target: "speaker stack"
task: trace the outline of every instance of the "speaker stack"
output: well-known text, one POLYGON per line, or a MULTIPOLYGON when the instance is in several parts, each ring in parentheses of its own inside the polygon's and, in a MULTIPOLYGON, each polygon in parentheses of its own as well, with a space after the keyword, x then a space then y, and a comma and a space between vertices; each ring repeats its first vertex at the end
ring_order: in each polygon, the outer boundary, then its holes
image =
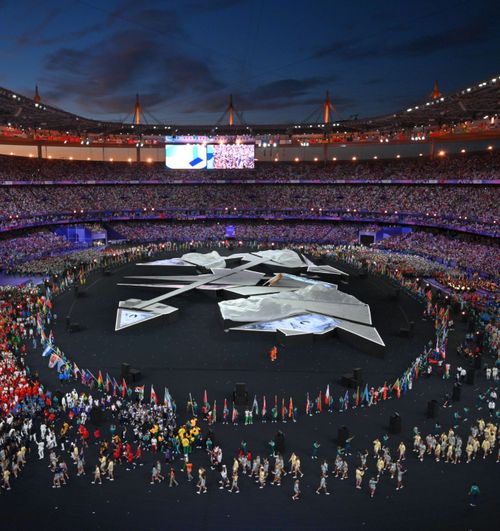
POLYGON ((236 406, 248 406, 248 393, 246 389, 246 383, 236 383, 233 393, 233 401, 236 406))
POLYGON ((389 424, 389 432, 393 434, 397 434, 401 433, 402 429, 402 421, 401 417, 399 413, 395 413, 390 417, 389 424))

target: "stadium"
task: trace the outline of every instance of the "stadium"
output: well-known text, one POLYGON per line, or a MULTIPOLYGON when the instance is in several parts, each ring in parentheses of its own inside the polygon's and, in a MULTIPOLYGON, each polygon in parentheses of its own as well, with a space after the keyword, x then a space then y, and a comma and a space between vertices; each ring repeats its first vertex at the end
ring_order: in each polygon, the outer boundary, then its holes
POLYGON ((497 402, 500 362, 499 303, 500 228, 500 72, 485 77, 444 94, 437 81, 410 104, 379 113, 342 117, 333 92, 326 88, 311 103, 306 120, 251 121, 239 106, 252 109, 247 93, 225 93, 210 122, 189 124, 155 119, 153 101, 132 91, 128 101, 129 117, 119 120, 107 114, 93 118, 38 87, 31 93, 0 87, 0 278, 1 294, 0 417, 1 515, 7 529, 103 529, 113 525, 126 529, 391 529, 489 529, 498 516, 499 412, 497 402))

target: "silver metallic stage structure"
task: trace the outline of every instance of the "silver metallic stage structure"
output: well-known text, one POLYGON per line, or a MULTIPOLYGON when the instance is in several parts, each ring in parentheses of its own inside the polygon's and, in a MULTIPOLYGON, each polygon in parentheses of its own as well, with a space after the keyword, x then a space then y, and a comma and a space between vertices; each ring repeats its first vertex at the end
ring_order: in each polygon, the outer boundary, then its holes
POLYGON ((339 290, 334 281, 346 280, 348 276, 345 272, 327 265, 316 265, 300 253, 287 249, 235 254, 224 257, 214 251, 210 253, 188 253, 181 257, 138 264, 142 267, 160 267, 171 274, 163 276, 133 276, 125 278, 136 280, 148 280, 156 283, 127 282, 118 285, 170 291, 149 300, 131 299, 119 302, 116 318, 115 332, 161 317, 171 321, 177 317, 178 309, 165 303, 168 299, 195 290, 215 294, 220 300, 218 306, 226 330, 246 332, 276 333, 283 344, 327 334, 333 332, 362 349, 378 354, 383 354, 386 345, 373 325, 369 306, 353 296, 339 290))

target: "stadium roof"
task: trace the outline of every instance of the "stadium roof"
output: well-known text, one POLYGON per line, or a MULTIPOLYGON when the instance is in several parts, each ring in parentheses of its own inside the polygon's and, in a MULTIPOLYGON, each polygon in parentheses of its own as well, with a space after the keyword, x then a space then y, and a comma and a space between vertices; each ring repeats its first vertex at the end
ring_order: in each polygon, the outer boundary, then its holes
POLYGON ((87 133, 108 134, 158 135, 173 134, 254 134, 258 135, 277 134, 323 133, 327 131, 359 131, 382 130, 391 131, 415 127, 451 124, 497 115, 500 111, 500 74, 499 76, 469 87, 450 95, 442 95, 438 98, 428 100, 393 114, 364 119, 346 120, 328 124, 315 123, 275 124, 234 124, 231 128, 227 125, 204 125, 142 124, 138 125, 89 119, 65 111, 0 87, 0 125, 13 125, 18 128, 52 130, 61 132, 66 131, 80 135, 87 133))

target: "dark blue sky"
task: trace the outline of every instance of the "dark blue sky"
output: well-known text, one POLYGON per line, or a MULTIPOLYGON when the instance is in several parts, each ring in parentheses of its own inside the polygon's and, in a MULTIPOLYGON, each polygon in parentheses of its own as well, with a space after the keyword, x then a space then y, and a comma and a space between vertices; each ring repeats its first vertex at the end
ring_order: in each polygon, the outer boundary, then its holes
POLYGON ((300 122, 317 114, 327 89, 336 108, 338 120, 357 113, 361 117, 391 112, 426 99, 437 77, 443 92, 451 92, 500 73, 500 20, 497 0, 479 0, 433 1, 353 0, 343 3, 336 0, 60 0, 0 0, 0 85, 30 96, 38 83, 43 100, 48 103, 93 118, 121 120, 131 116, 136 91, 140 93, 147 121, 158 120, 173 123, 216 123, 226 106, 229 93, 233 93, 235 105, 248 123, 300 122))

